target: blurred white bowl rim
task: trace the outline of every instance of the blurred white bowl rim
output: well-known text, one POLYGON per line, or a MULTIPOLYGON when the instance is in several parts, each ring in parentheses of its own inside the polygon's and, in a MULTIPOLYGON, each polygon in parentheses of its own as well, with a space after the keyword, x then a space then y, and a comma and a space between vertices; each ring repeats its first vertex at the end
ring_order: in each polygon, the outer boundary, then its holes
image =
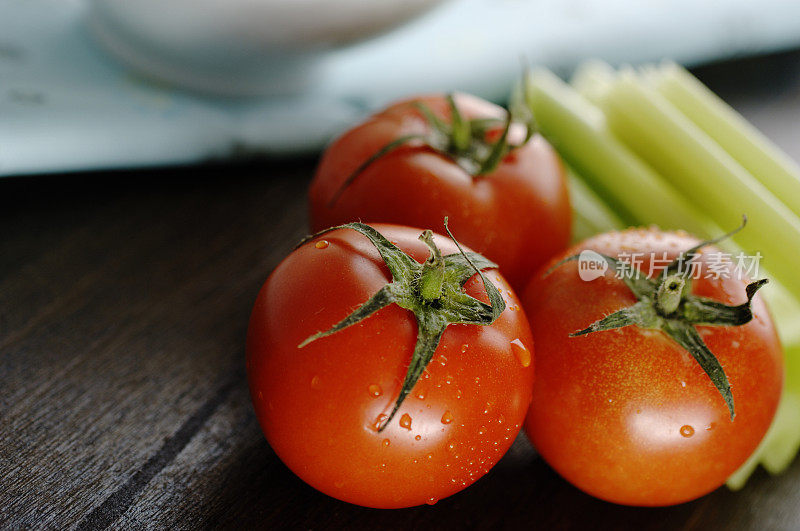
POLYGON ((234 95, 276 94, 294 92, 313 80, 314 64, 324 51, 383 33, 423 13, 444 0, 91 0, 90 25, 97 39, 115 55, 144 73, 170 83, 206 92, 234 95))

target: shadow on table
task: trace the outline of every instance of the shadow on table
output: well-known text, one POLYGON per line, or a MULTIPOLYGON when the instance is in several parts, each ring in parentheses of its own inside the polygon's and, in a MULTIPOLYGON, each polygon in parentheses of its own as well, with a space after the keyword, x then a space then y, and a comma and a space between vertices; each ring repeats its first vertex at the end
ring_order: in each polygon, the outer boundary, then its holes
MULTIPOLYGON (((241 455, 241 460, 220 486, 217 510, 206 522, 210 527, 276 529, 292 528, 315 529, 366 528, 378 529, 445 528, 540 528, 544 529, 599 528, 671 529, 692 527, 692 521, 724 521, 732 504, 737 504, 737 494, 723 488, 697 501, 669 508, 640 508, 619 506, 592 498, 568 484, 538 458, 524 436, 520 436, 510 451, 490 473, 470 487, 434 505, 395 510, 378 510, 351 505, 326 496, 307 485, 284 466, 264 441, 254 441, 241 455)), ((766 478, 759 473, 753 482, 760 483, 766 478)))

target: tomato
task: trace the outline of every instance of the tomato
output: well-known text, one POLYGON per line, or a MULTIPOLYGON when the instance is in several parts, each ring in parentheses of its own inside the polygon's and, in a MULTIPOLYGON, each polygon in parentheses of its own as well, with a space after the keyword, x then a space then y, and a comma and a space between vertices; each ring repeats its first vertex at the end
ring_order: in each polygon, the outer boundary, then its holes
MULTIPOLYGON (((426 370, 391 421, 378 431, 395 403, 414 350, 417 327, 414 314, 392 303, 356 324, 297 348, 310 334, 329 329, 392 280, 389 270, 370 241, 354 230, 337 229, 297 248, 269 276, 258 296, 250 320, 247 338, 247 367, 252 400, 264 434, 275 452, 291 470, 313 487, 340 500, 375 508, 399 508, 434 502, 465 488, 487 472, 509 448, 521 426, 530 400, 533 375, 533 342, 527 320, 512 289, 497 270, 487 270, 484 276, 500 290, 507 309, 489 326, 453 324, 446 328, 426 370)), ((375 228, 421 264, 429 250, 418 238, 419 230, 376 223, 375 228)), ((464 283, 464 292, 487 303, 488 299, 482 281, 477 274, 464 283)), ((445 254, 458 252, 451 240, 435 234, 434 240, 445 254)))
MULTIPOLYGON (((537 379, 524 430, 542 456, 565 479, 591 495, 620 504, 654 506, 675 504, 696 498, 720 486, 755 450, 773 418, 781 393, 783 377, 782 355, 778 337, 764 302, 757 296, 751 304, 753 320, 741 326, 698 326, 696 330, 727 373, 735 404, 735 417, 732 421, 725 402, 702 368, 687 351, 661 331, 630 326, 569 338, 570 334, 637 301, 630 288, 609 268, 602 277, 589 281, 581 280, 575 261, 534 276, 522 298, 531 323, 537 349, 537 379)), ((662 252, 671 260, 698 242, 684 233, 664 233, 657 230, 631 229, 624 232, 599 235, 571 248, 553 261, 590 249, 612 257, 642 258, 641 272, 663 269, 662 252)), ((718 249, 707 245, 696 258, 699 269, 691 283, 692 294, 729 304, 741 304, 745 298, 746 279, 740 279, 728 264, 717 279, 712 263, 721 263, 718 249)))
MULTIPOLYGON (((400 102, 373 116, 335 140, 323 155, 309 190, 311 225, 316 230, 351 221, 386 222, 418 227, 437 227, 446 215, 459 230, 459 240, 496 262, 507 279, 516 287, 522 287, 534 269, 568 245, 571 231, 571 213, 563 165, 553 148, 539 135, 506 154, 495 168, 485 175, 474 176, 450 157, 419 142, 409 142, 372 162, 336 197, 343 184, 363 163, 389 143, 407 135, 431 135, 432 128, 417 106, 421 102, 444 121, 452 121, 452 114, 445 96, 429 96, 400 102)), ((500 123, 486 134, 489 139, 497 138, 506 114, 500 107, 472 96, 456 94, 454 100, 464 120, 494 118, 500 123)), ((524 127, 517 123, 512 126, 508 137, 513 145, 525 139, 524 127)))

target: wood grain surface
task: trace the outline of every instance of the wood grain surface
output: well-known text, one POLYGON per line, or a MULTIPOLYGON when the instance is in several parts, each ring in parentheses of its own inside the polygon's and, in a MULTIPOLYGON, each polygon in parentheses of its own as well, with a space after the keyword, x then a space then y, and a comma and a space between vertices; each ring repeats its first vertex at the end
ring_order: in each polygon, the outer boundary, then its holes
MULTIPOLYGON (((663 509, 628 508, 601 502, 577 491, 546 467, 523 437, 488 475, 466 490, 433 506, 391 511, 370 510, 338 502, 306 486, 281 464, 264 440, 250 405, 244 370, 244 338, 249 311, 264 278, 307 231, 305 193, 314 159, 211 164, 193 168, 16 178, 0 180, 0 527, 14 529, 262 528, 266 529, 411 528, 800 529, 800 459, 783 476, 772 478, 760 470, 740 493, 721 489, 695 502, 663 509)), ((800 159, 800 56, 797 52, 705 68, 700 74, 794 156, 800 159)))

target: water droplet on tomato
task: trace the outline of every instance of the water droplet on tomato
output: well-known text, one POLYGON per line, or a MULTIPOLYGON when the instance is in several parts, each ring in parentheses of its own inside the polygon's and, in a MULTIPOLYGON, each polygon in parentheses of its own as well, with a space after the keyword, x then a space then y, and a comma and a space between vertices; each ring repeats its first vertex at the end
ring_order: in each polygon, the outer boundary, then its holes
POLYGON ((320 240, 315 243, 315 247, 318 249, 324 249, 328 247, 330 243, 326 240, 320 240))
POLYGON ((480 435, 484 435, 486 431, 486 427, 485 426, 481 426, 478 430, 478 434, 480 435))
POLYGON ((528 350, 519 338, 512 340, 511 342, 512 350, 520 363, 524 367, 529 367, 531 363, 532 359, 530 351, 528 350))
POLYGON ((446 411, 445 411, 441 418, 441 423, 444 424, 449 424, 453 421, 453 417, 449 410, 448 410, 446 411))
POLYGON ((400 426, 405 429, 409 430, 411 429, 412 419, 410 415, 406 413, 404 413, 401 417, 399 423, 400 426))
POLYGON ((384 447, 388 447, 391 444, 389 439, 387 438, 388 439, 383 439, 382 444, 384 447))
POLYGON ((321 385, 321 380, 319 376, 314 376, 311 381, 311 388, 314 389, 320 389, 321 385))
POLYGON ((684 437, 691 437, 693 436, 695 431, 693 427, 689 425, 685 425, 680 428, 680 434, 684 437))
POLYGON ((460 399, 462 396, 462 391, 459 389, 457 389, 456 392, 456 399, 460 399))
POLYGON ((421 440, 421 435, 416 435, 415 438, 416 442, 417 441, 421 440))
POLYGON ((427 393, 427 389, 423 388, 418 389, 415 394, 419 400, 424 400, 426 397, 427 393))
POLYGON ((433 459, 433 453, 430 453, 426 455, 426 458, 429 460, 433 459))
POLYGON ((467 344, 463 344, 461 348, 461 354, 466 353, 469 347, 469 345, 467 344))
POLYGON ((429 505, 433 505, 437 503, 438 501, 439 500, 435 497, 430 497, 427 501, 426 503, 429 505))
POLYGON ((497 419, 497 423, 500 424, 501 424, 505 423, 505 419, 506 420, 503 414, 500 414, 497 419))
POLYGON ((452 384, 453 378, 453 377, 448 375, 445 379, 445 384, 449 385, 452 384))
POLYGON ((368 388, 368 392, 371 397, 376 398, 382 395, 382 388, 377 384, 371 384, 368 388))
POLYGON ((379 431, 381 427, 388 417, 386 414, 379 414, 377 418, 370 424, 370 428, 375 431, 379 431))

